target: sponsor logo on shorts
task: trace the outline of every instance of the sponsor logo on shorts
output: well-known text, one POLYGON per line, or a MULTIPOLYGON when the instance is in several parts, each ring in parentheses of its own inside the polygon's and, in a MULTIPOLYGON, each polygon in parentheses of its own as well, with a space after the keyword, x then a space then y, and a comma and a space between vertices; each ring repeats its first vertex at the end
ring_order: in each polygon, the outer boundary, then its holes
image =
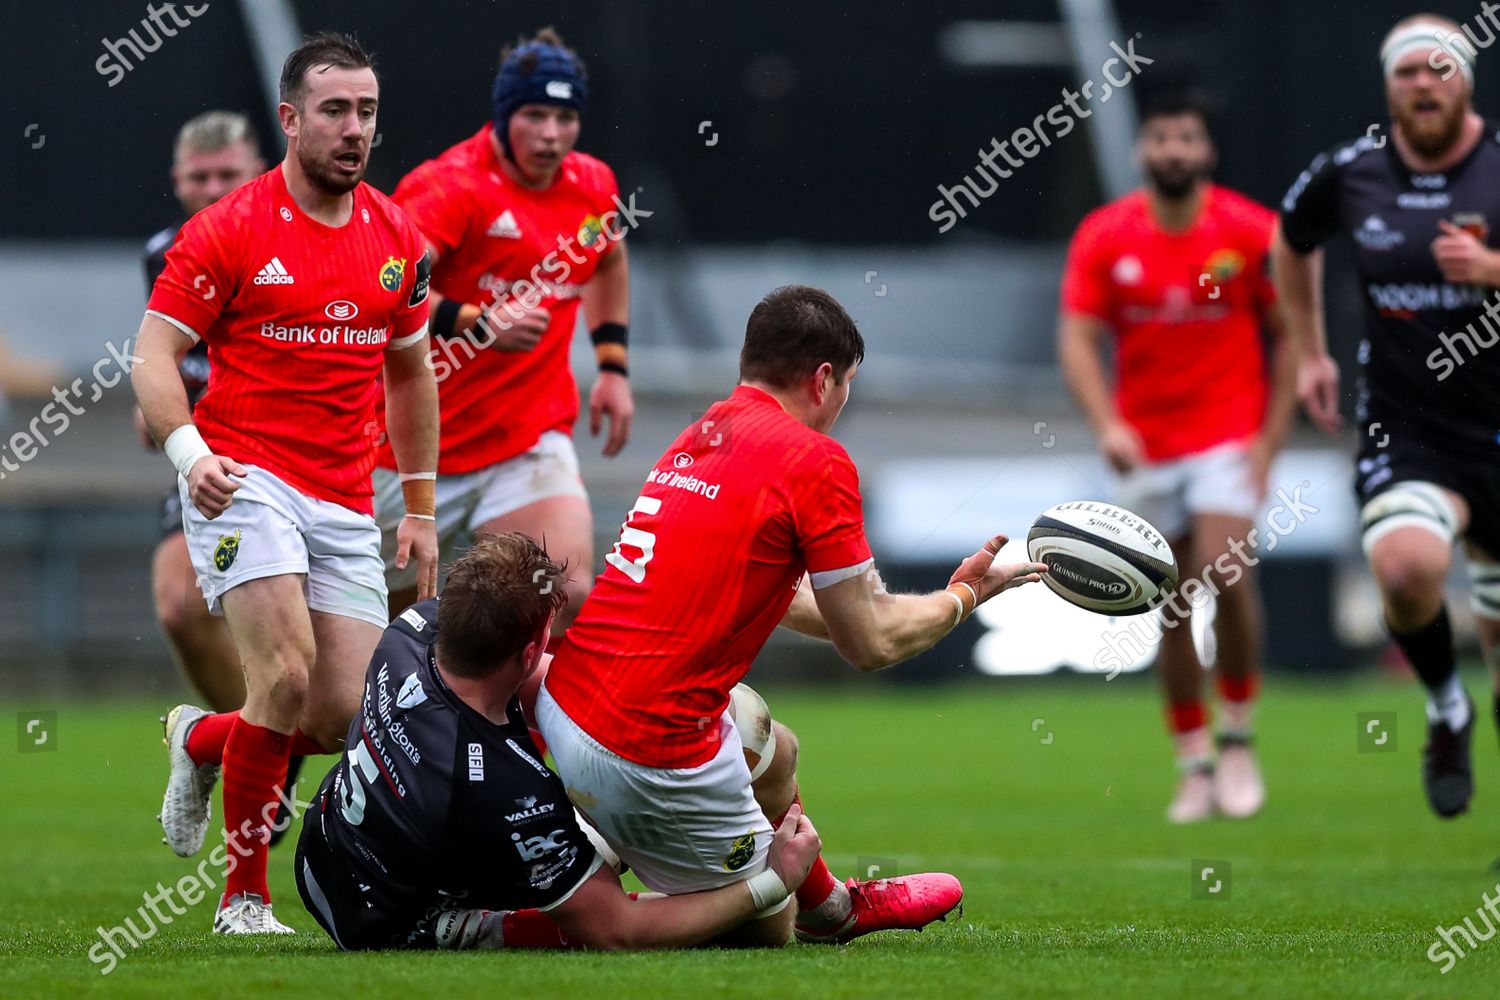
POLYGON ((379 282, 386 291, 399 291, 404 279, 406 259, 391 256, 381 268, 379 274, 379 282))
POLYGON ((236 529, 232 535, 221 535, 213 554, 213 561, 216 569, 222 573, 228 571, 235 561, 238 553, 242 534, 241 529, 236 529))
POLYGON ((753 833, 747 833, 734 840, 726 857, 724 865, 726 871, 734 872, 742 868, 751 861, 755 853, 755 837, 753 833))

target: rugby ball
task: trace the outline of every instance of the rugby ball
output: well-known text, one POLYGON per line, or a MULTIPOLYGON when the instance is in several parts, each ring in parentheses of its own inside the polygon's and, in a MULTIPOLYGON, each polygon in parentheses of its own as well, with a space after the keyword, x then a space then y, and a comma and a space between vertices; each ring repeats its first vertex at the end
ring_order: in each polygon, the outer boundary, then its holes
POLYGON ((1178 586, 1178 570, 1171 548, 1151 523, 1121 507, 1100 501, 1073 501, 1054 506, 1040 514, 1027 535, 1028 557, 1049 567, 1042 579, 1046 586, 1070 603, 1097 613, 1114 616, 1138 615, 1153 609, 1178 586))

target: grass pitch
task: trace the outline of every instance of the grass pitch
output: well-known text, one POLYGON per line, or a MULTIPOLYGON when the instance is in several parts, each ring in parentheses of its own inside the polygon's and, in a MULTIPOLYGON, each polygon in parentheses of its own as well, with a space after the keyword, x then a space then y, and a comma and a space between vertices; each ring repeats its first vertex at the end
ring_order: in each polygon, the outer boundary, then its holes
POLYGON ((289 842, 272 854, 272 884, 278 915, 300 935, 253 944, 210 935, 211 901, 201 902, 129 953, 108 976, 87 956, 97 932, 135 914, 144 894, 197 868, 161 846, 155 819, 166 771, 155 704, 11 705, 3 717, 18 719, 17 743, 4 748, 0 880, 0 996, 9 998, 100 993, 145 997, 340 993, 363 996, 650 997, 1072 997, 1492 997, 1500 993, 1500 939, 1478 943, 1444 975, 1428 955, 1440 925, 1487 924, 1475 915, 1500 882, 1500 767, 1488 712, 1476 729, 1476 811, 1451 823, 1427 812, 1417 783, 1423 712, 1415 685, 1372 680, 1318 687, 1273 676, 1260 711, 1260 747, 1271 796, 1265 813, 1250 821, 1170 828, 1162 818, 1174 778, 1154 687, 1142 678, 1074 678, 932 689, 892 688, 874 677, 849 690, 765 690, 773 711, 802 737, 802 792, 835 872, 948 869, 966 885, 966 914, 924 933, 875 935, 838 950, 793 945, 775 953, 340 955, 301 908, 291 877, 289 842), (55 709, 49 742, 37 749, 19 717, 55 709), (1361 742, 1365 714, 1382 720, 1361 742))

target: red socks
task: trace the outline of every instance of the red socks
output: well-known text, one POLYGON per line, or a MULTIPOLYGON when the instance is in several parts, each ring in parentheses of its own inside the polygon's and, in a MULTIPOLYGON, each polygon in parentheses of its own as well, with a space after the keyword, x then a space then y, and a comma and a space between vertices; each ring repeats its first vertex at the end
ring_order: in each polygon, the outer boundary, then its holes
MULTIPOLYGON (((800 887, 794 887, 799 909, 805 911, 814 909, 826 901, 839 885, 838 880, 834 878, 820 855, 816 859, 807 877, 800 887)), ((771 823, 774 828, 779 828, 785 817, 785 812, 771 823)), ((794 795, 793 804, 801 805, 800 792, 794 795)))
POLYGON ((223 748, 223 806, 229 853, 224 899, 245 893, 255 893, 270 903, 267 875, 270 824, 274 819, 279 801, 279 792, 287 773, 292 737, 246 722, 235 712, 234 719, 223 748))
POLYGON ((188 734, 185 745, 189 757, 198 765, 213 764, 222 764, 226 745, 230 732, 240 715, 239 711, 209 714, 195 722, 188 734))
POLYGON ((1258 673, 1252 673, 1244 677, 1231 677, 1220 674, 1218 678, 1218 685, 1222 698, 1227 702, 1245 702, 1253 700, 1258 694, 1259 682, 1260 678, 1258 673))
POLYGON ((502 919, 502 940, 505 948, 546 949, 581 949, 581 945, 571 942, 556 923, 539 911, 532 908, 507 913, 502 919))
POLYGON ((1203 728, 1207 723, 1206 712, 1202 701, 1191 701, 1193 702, 1169 703, 1167 711, 1169 726, 1172 733, 1178 735, 1203 728))
MULTIPOLYGON (((206 715, 194 724, 186 739, 186 749, 190 758, 197 764, 223 764, 228 736, 241 715, 239 711, 206 715)), ((315 756, 337 751, 328 751, 298 730, 291 735, 290 756, 315 756)))

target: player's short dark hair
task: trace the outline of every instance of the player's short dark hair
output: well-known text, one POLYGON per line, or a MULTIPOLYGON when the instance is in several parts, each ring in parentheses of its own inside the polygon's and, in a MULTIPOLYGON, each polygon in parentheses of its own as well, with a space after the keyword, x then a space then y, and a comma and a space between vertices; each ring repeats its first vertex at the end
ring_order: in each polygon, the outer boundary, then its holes
POLYGON ((567 603, 566 566, 553 561, 539 544, 527 535, 512 532, 493 535, 481 535, 470 549, 452 563, 438 605, 437 654, 444 669, 459 677, 485 677, 518 657, 548 619, 567 603))
POLYGON ((1193 89, 1179 89, 1159 92, 1144 99, 1140 115, 1139 127, 1143 131, 1152 120, 1190 115, 1198 117, 1206 130, 1210 132, 1215 111, 1213 101, 1206 95, 1193 89))
POLYGON ((791 388, 826 362, 832 364, 835 380, 841 382, 848 370, 864 359, 865 345, 855 323, 838 301, 821 289, 800 285, 786 285, 775 289, 763 298, 750 315, 740 359, 740 377, 742 381, 760 381, 779 388, 791 388))
POLYGON ((307 90, 306 75, 312 69, 322 66, 344 69, 375 69, 374 59, 353 36, 337 32, 325 31, 307 37, 300 46, 291 52, 284 63, 279 85, 281 101, 300 108, 307 90))
MULTIPOLYGON (((527 45, 539 43, 560 49, 570 57, 576 68, 577 76, 584 79, 588 76, 586 66, 576 50, 568 46, 557 31, 551 25, 540 28, 532 37, 519 36, 515 42, 504 45, 500 51, 499 65, 503 66, 514 51, 527 45)), ((521 56, 517 67, 524 76, 535 72, 539 62, 539 56, 535 53, 526 53, 521 56)))

